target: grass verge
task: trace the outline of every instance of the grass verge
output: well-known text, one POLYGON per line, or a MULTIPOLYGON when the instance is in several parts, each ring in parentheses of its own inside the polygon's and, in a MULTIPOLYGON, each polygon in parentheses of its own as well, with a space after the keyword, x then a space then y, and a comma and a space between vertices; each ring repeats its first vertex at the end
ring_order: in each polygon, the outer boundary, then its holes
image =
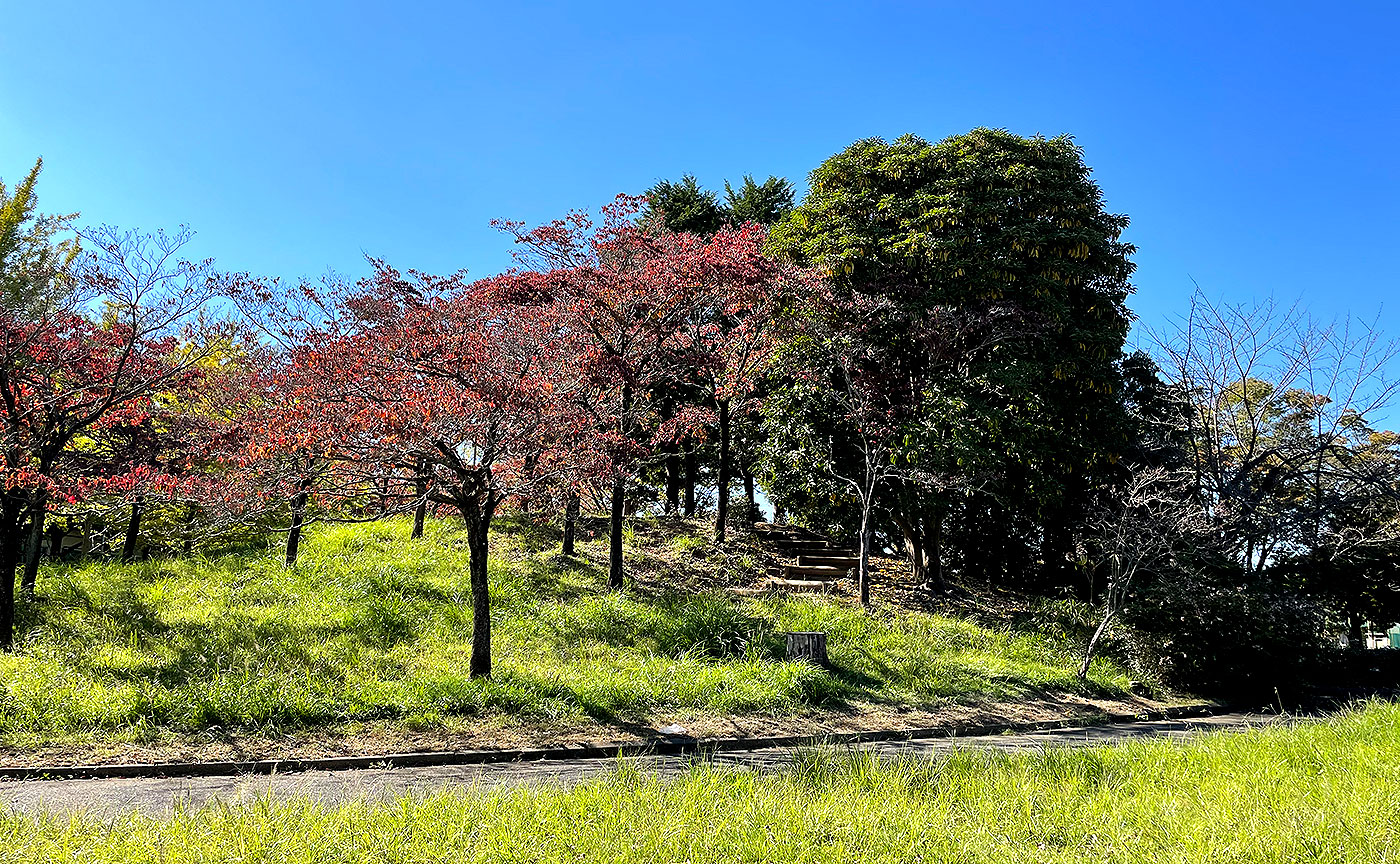
POLYGON ((528 788, 485 794, 469 789, 388 804, 354 804, 326 808, 302 801, 183 811, 166 820, 130 815, 109 823, 87 818, 0 816, 0 845, 13 861, 288 862, 566 861, 651 862, 825 861, 830 862, 1385 862, 1400 857, 1400 706, 1376 703, 1322 723, 1211 735, 1183 744, 1160 740, 1111 747, 1017 755, 968 751, 937 760, 882 761, 815 751, 784 772, 769 775, 703 767, 668 782, 631 770, 573 789, 528 788))

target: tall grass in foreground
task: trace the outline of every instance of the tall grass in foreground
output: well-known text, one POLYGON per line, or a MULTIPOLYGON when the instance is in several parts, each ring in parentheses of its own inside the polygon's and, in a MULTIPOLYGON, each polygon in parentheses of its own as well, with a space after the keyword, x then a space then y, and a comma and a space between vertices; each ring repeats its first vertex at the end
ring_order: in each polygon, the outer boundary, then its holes
POLYGON ((904 760, 891 763, 818 751, 787 772, 764 775, 701 767, 671 782, 623 769, 608 779, 568 790, 528 788, 490 795, 467 790, 416 800, 324 808, 304 802, 262 802, 246 808, 219 806, 180 813, 166 821, 134 816, 107 823, 86 819, 0 817, 0 845, 15 861, 264 862, 592 861, 601 862, 822 861, 845 862, 1383 862, 1400 860, 1400 707, 1376 703, 1326 723, 1213 735, 1184 745, 1161 740, 1090 750, 1058 750, 1026 756, 967 752, 936 761, 904 760))
MULTIPOLYGON (((278 734, 299 728, 373 722, 415 729, 448 728, 491 713, 547 723, 644 719, 660 710, 718 715, 788 711, 850 699, 925 704, 944 699, 1010 698, 1046 690, 1124 691, 1129 675, 1110 660, 1097 663, 1088 689, 1074 679, 1075 644, 1054 634, 990 629, 949 617, 891 610, 870 614, 846 604, 807 599, 754 599, 736 603, 724 595, 666 588, 620 593, 607 590, 603 540, 581 544, 582 559, 565 563, 523 523, 504 520, 492 541, 495 675, 488 682, 467 677, 471 624, 465 539, 454 522, 433 522, 425 539, 411 542, 406 520, 321 527, 310 532, 297 568, 283 568, 277 554, 155 560, 127 566, 101 561, 47 568, 40 576, 40 601, 22 606, 18 651, 0 656, 0 743, 23 747, 56 741, 143 740, 216 728, 278 734), (829 630, 834 670, 783 661, 781 630, 829 630)), ((667 549, 637 549, 635 567, 709 567, 690 552, 661 562, 649 559, 667 549)))

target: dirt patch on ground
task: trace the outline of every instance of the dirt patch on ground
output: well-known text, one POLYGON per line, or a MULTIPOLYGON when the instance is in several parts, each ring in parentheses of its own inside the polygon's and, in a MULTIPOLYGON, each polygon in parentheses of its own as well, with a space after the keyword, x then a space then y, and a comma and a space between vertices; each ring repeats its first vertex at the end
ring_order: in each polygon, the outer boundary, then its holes
POLYGON ((920 708, 871 704, 857 705, 841 710, 818 710, 775 716, 716 717, 681 713, 655 717, 640 723, 530 724, 507 716, 492 716, 457 728, 418 731, 392 727, 360 724, 301 731, 273 737, 244 732, 223 734, 219 730, 142 742, 66 743, 32 747, 12 746, 0 748, 0 765, 19 767, 89 764, 219 761, 385 755, 412 752, 478 750, 632 744, 664 739, 659 729, 677 723, 693 738, 757 737, 923 729, 955 730, 989 724, 1076 720, 1090 722, 1108 715, 1136 715, 1180 705, 1144 698, 1104 699, 1065 694, 1050 694, 1028 701, 920 708))

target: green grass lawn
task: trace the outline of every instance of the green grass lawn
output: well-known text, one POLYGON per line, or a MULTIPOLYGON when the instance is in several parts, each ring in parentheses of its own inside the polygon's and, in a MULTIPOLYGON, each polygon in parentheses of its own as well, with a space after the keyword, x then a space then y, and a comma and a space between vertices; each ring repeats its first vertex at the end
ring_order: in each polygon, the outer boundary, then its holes
POLYGON ((588 721, 626 725, 677 710, 709 715, 778 714, 854 700, 926 706, 948 700, 1011 699, 1047 691, 1123 693, 1129 675, 1111 660, 1097 662, 1087 689, 1073 678, 1076 646, 1060 635, 987 629, 964 620, 883 608, 868 614, 843 601, 781 598, 734 600, 722 593, 684 590, 687 573, 755 566, 740 553, 719 553, 695 536, 656 537, 630 530, 629 566, 646 575, 639 587, 620 593, 606 591, 603 540, 585 543, 578 563, 561 562, 547 533, 523 520, 505 520, 493 539, 495 670, 489 682, 466 676, 471 624, 465 536, 453 522, 433 523, 425 539, 410 542, 406 521, 316 528, 307 539, 297 568, 284 569, 277 553, 150 561, 128 566, 97 562, 49 567, 40 574, 40 600, 22 606, 18 650, 0 658, 0 742, 16 749, 64 741, 136 741, 211 730, 244 730, 268 735, 344 723, 381 723, 408 730, 448 729, 502 715, 547 725, 588 721), (782 630, 825 630, 831 634, 831 671, 782 660, 782 630))
POLYGON ((1198 862, 1395 862, 1400 854, 1400 706, 1377 703, 1323 723, 1216 734, 1183 745, 1161 740, 1089 750, 1056 750, 1038 754, 961 753, 940 760, 884 762, 815 751, 789 771, 769 775, 702 767, 669 782, 630 771, 572 789, 529 788, 489 793, 466 789, 392 803, 323 807, 302 801, 183 811, 166 820, 131 815, 120 819, 0 817, 0 846, 12 861, 231 862, 809 862, 1198 862))

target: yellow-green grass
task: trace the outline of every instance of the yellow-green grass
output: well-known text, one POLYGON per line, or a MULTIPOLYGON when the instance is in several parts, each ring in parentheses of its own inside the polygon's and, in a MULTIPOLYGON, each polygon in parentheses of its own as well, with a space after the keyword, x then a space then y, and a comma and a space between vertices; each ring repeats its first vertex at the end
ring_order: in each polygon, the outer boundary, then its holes
POLYGON ((1394 862, 1400 855, 1400 707, 1375 703, 1324 723, 1215 734, 1184 744, 1161 740, 1091 749, 1013 755, 970 752, 930 761, 910 758, 888 762, 816 751, 785 772, 761 774, 702 767, 671 781, 623 769, 603 780, 570 789, 530 788, 490 792, 462 789, 394 802, 320 806, 303 800, 181 811, 167 819, 123 815, 111 822, 89 817, 0 817, 0 847, 12 861, 157 862, 501 862, 1046 862, 1230 862, 1394 862))
MULTIPOLYGON (((1129 681, 1124 668, 1107 659, 1096 662, 1088 686, 1074 679, 1077 646, 1061 634, 989 629, 965 620, 886 608, 867 613, 843 601, 785 598, 735 600, 718 591, 691 593, 658 576, 641 589, 608 592, 601 539, 583 544, 581 560, 564 563, 527 520, 504 520, 492 540, 494 672, 488 681, 467 676, 471 629, 465 534, 452 522, 432 523, 425 539, 410 541, 404 520, 312 529, 297 567, 284 569, 275 550, 263 554, 154 560, 128 566, 100 562, 48 567, 40 574, 40 600, 22 604, 18 650, 0 658, 0 743, 22 748, 60 742, 137 741, 214 729, 272 734, 336 724, 370 722, 411 730, 440 728, 470 718, 511 716, 544 723, 639 721, 669 710, 707 715, 778 714, 853 700, 927 706, 950 700, 1012 699, 1041 692, 1123 693, 1129 681), (781 632, 790 630, 828 630, 832 670, 782 660, 781 632)), ((629 548, 634 565, 653 573, 662 557, 679 568, 720 566, 685 535, 653 548, 629 548)))

